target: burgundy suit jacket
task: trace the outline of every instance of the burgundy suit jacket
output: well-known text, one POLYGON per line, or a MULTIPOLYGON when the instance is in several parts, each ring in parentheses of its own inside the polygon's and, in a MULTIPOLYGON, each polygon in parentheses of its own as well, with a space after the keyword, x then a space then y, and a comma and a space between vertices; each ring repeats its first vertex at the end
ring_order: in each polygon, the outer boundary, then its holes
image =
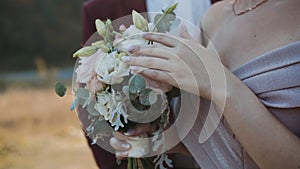
MULTIPOLYGON (((82 44, 84 44, 89 38, 92 35, 96 32, 95 23, 95 19, 99 19, 103 20, 110 19, 113 21, 123 16, 130 15, 133 9, 139 12, 146 12, 146 4, 145 0, 90 0, 85 2, 83 6, 82 13, 82 44)), ((127 169, 127 161, 122 161, 121 165, 117 165, 115 161, 116 161, 115 155, 103 149, 97 145, 91 145, 91 139, 86 136, 88 144, 92 151, 95 160, 99 168, 104 169, 127 169)), ((216 2, 221 0, 211 0, 212 3, 216 2)), ((119 25, 114 25, 117 26, 119 25)))
POLYGON ((86 2, 85 2, 83 6, 82 17, 82 27, 83 25, 82 32, 82 44, 84 44, 92 34, 94 34, 96 30, 95 25, 95 19, 99 19, 103 20, 110 19, 113 21, 124 16, 129 15, 130 15, 133 9, 140 13, 142 12, 146 12, 146 4, 145 0, 90 0, 86 2))

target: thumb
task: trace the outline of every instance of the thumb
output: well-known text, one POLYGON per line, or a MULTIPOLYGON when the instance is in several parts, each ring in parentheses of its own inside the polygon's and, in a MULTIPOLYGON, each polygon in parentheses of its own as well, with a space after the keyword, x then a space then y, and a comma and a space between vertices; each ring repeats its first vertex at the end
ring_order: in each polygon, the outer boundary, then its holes
POLYGON ((150 124, 149 123, 145 123, 143 124, 137 124, 134 128, 130 129, 125 133, 124 133, 125 135, 133 137, 138 136, 152 132, 152 129, 150 124))

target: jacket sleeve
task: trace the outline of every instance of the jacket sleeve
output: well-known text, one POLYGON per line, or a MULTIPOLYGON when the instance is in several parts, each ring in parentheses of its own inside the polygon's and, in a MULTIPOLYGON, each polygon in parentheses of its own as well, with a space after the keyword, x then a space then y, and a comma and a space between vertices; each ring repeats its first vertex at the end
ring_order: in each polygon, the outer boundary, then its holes
POLYGON ((87 135, 86 137, 87 141, 90 148, 93 154, 94 160, 95 160, 98 167, 102 169, 126 169, 127 167, 127 161, 125 160, 124 159, 119 166, 116 162, 116 160, 115 155, 105 150, 99 146, 95 144, 94 145, 90 144, 93 142, 92 141, 87 135))
POLYGON ((89 14, 88 5, 86 4, 84 4, 82 10, 82 45, 86 44, 85 43, 89 38, 96 30, 94 25, 95 25, 93 20, 90 16, 89 14))

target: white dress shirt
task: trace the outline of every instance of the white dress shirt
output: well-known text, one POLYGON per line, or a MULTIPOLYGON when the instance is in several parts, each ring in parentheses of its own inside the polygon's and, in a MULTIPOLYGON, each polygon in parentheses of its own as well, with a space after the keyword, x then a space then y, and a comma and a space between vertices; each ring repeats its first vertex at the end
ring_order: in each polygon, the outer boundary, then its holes
MULTIPOLYGON (((201 19, 204 14, 211 4, 211 0, 146 0, 147 10, 149 12, 150 12, 149 18, 152 23, 155 15, 151 15, 151 12, 156 12, 161 13, 162 9, 164 9, 178 1, 178 5, 174 12, 176 13, 176 16, 182 20, 185 20, 185 22, 190 23, 195 26, 190 27, 190 26, 185 24, 189 32, 192 36, 192 37, 196 37, 200 36, 198 31, 201 25, 200 24, 201 19), (193 30, 196 29, 198 30, 193 30)), ((184 156, 179 154, 174 154, 173 159, 173 161, 174 167, 185 168, 192 168, 199 169, 199 167, 193 158, 184 156)), ((197 38, 194 39, 197 40, 197 38)))
MULTIPOLYGON (((147 10, 149 12, 161 12, 162 9, 165 9, 176 2, 178 2, 178 7, 174 10, 178 18, 184 19, 188 21, 194 25, 198 27, 200 27, 200 22, 201 18, 211 4, 211 0, 146 0, 147 10)), ((150 17, 150 20, 153 21, 153 18, 150 17)))

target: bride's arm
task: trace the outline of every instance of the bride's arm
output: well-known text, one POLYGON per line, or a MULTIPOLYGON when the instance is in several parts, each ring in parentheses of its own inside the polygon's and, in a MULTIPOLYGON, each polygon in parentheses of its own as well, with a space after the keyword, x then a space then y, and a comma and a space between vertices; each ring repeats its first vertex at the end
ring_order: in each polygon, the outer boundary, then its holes
POLYGON ((212 52, 198 44, 175 37, 163 34, 155 33, 149 33, 144 35, 145 39, 164 44, 164 47, 151 47, 146 49, 132 48, 131 52, 146 57, 127 57, 123 59, 129 64, 132 65, 134 70, 138 71, 142 70, 141 74, 178 87, 191 93, 197 94, 207 99, 211 100, 213 95, 213 102, 220 107, 225 101, 226 103, 224 111, 224 115, 235 135, 260 168, 265 169, 300 168, 300 139, 292 133, 269 112, 252 91, 221 64, 216 58, 212 52), (223 83, 225 78, 226 85, 223 83))
POLYGON ((224 115, 234 133, 249 154, 261 169, 277 169, 287 168, 296 169, 300 168, 300 139, 290 131, 269 112, 252 91, 237 78, 229 72, 228 72, 226 104, 224 111, 224 115))

